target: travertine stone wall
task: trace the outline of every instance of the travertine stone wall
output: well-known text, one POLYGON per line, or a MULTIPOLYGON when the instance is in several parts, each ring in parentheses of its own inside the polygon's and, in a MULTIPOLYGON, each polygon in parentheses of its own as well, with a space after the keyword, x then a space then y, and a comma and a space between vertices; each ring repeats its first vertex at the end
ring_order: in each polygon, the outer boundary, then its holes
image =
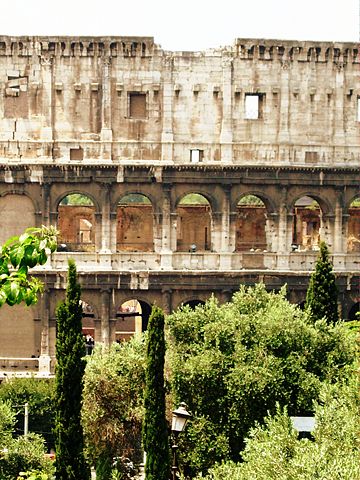
POLYGON ((232 46, 200 52, 167 52, 159 48, 150 37, 79 38, 57 37, 0 37, 0 157, 5 161, 17 161, 21 158, 32 162, 66 160, 81 162, 97 160, 112 162, 147 161, 163 163, 190 163, 192 149, 201 150, 201 162, 313 165, 357 164, 360 158, 359 135, 359 107, 360 89, 358 44, 343 43, 237 39, 232 46), (247 118, 246 106, 249 95, 258 99, 258 118, 247 118))

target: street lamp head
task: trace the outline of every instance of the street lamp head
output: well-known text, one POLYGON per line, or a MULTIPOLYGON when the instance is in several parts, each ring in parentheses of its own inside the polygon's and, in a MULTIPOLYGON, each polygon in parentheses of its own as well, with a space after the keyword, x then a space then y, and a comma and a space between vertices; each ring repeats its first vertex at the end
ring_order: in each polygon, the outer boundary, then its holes
POLYGON ((186 410, 187 406, 184 402, 181 402, 178 408, 172 412, 172 426, 171 430, 174 432, 182 432, 185 428, 187 421, 193 416, 186 410))

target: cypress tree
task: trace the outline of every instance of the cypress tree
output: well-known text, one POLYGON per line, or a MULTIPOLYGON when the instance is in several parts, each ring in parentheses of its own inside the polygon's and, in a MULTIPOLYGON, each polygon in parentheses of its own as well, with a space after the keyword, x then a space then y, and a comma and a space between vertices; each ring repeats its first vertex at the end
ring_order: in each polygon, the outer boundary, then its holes
POLYGON ((315 269, 311 276, 307 293, 305 307, 310 313, 315 320, 325 317, 329 323, 335 323, 338 319, 337 293, 337 289, 335 281, 335 275, 333 271, 333 266, 329 258, 329 251, 326 243, 322 241, 320 244, 320 250, 315 269))
POLYGON ((145 415, 143 427, 143 441, 145 450, 147 454, 145 469, 145 474, 146 480, 168 480, 170 472, 170 462, 168 436, 168 430, 165 413, 165 397, 164 374, 165 347, 164 328, 164 315, 161 309, 157 307, 153 307, 149 321, 147 334, 146 367, 145 408, 145 415))
POLYGON ((84 358, 85 354, 85 345, 82 333, 82 308, 80 302, 80 286, 77 280, 76 268, 74 260, 69 260, 68 267, 68 282, 65 302, 61 303, 57 309, 56 370, 56 405, 55 428, 56 464, 56 480, 88 480, 90 476, 90 471, 84 457, 83 449, 84 443, 81 422, 81 410, 83 379, 85 364, 84 358))

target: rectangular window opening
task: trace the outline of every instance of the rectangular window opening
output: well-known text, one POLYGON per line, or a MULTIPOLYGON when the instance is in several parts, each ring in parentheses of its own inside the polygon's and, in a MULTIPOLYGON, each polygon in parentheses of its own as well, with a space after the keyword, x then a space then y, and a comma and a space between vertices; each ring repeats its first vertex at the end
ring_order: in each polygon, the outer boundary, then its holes
POLYGON ((191 149, 190 152, 190 159, 191 163, 198 163, 203 161, 203 150, 197 149, 191 149))
POLYGON ((245 119, 259 119, 263 117, 264 94, 245 94, 245 119))
POLYGON ((70 148, 70 160, 83 160, 84 156, 84 152, 82 148, 70 148))
POLYGON ((139 119, 144 119, 147 117, 146 106, 146 93, 133 92, 129 94, 129 116, 130 118, 139 119))

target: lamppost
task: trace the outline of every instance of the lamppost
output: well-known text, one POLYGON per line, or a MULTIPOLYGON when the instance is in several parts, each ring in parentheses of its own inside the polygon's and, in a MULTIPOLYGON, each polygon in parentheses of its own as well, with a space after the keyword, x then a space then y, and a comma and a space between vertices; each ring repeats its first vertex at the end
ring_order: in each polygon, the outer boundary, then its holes
POLYGON ((182 432, 185 428, 187 421, 193 416, 186 410, 187 406, 184 402, 181 402, 178 408, 172 412, 172 425, 171 429, 173 436, 173 441, 172 450, 173 454, 172 473, 172 480, 177 480, 178 465, 177 464, 176 451, 178 447, 176 443, 177 438, 178 434, 182 432))

